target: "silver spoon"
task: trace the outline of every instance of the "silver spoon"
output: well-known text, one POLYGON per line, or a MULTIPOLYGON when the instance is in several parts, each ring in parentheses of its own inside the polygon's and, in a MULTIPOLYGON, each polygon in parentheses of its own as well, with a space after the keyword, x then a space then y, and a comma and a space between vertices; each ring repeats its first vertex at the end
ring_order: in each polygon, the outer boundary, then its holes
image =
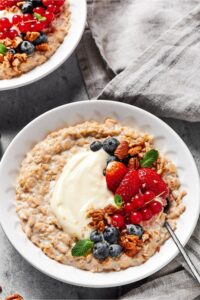
POLYGON ((192 273, 194 277, 198 282, 200 285, 200 276, 198 272, 190 258, 186 252, 184 248, 180 242, 176 235, 172 229, 169 223, 166 220, 165 225, 165 226, 170 234, 173 240, 181 253, 185 260, 192 273))

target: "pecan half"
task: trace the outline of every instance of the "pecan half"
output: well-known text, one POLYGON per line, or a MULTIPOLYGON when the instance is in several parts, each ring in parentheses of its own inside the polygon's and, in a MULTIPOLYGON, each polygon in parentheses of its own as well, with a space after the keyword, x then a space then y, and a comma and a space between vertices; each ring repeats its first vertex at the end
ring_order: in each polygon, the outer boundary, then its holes
POLYGON ((134 156, 140 153, 142 149, 142 147, 140 146, 135 146, 137 147, 130 148, 128 152, 131 156, 134 156))
POLYGON ((36 50, 41 51, 48 51, 49 47, 48 43, 43 43, 41 44, 36 46, 36 50))
POLYGON ((138 236, 131 235, 125 234, 120 237, 120 241, 119 241, 121 246, 123 247, 124 251, 127 256, 134 257, 142 248, 143 243, 142 240, 140 240, 138 236))
POLYGON ((131 158, 130 159, 128 163, 128 169, 130 170, 134 169, 132 170, 137 170, 138 169, 140 164, 139 165, 139 160, 137 158, 133 157, 131 158))
POLYGON ((108 215, 112 215, 120 211, 119 210, 119 209, 111 204, 107 206, 104 208, 104 213, 108 215))
POLYGON ((37 39, 40 35, 40 33, 38 32, 27 32, 25 36, 25 39, 31 42, 37 39))
POLYGON ((129 143, 126 141, 122 141, 118 146, 115 151, 114 154, 118 159, 122 160, 128 156, 129 143))

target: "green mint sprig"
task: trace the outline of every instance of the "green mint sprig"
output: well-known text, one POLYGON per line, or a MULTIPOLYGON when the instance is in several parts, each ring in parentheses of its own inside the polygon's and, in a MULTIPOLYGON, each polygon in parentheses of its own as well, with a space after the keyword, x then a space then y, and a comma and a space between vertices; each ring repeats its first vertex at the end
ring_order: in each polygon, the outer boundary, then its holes
POLYGON ((1 54, 5 55, 7 51, 7 49, 5 45, 1 43, 0 44, 0 54, 1 54))
POLYGON ((42 21, 46 21, 46 17, 45 17, 38 13, 34 13, 34 16, 37 20, 42 21))
POLYGON ((121 208, 123 205, 123 201, 121 196, 117 194, 114 196, 114 201, 117 207, 121 208))
POLYGON ((144 155, 144 157, 140 162, 141 167, 147 168, 152 166, 152 164, 156 161, 157 161, 159 154, 159 152, 157 150, 153 149, 149 151, 144 155))
POLYGON ((87 239, 83 240, 79 240, 72 249, 71 252, 72 256, 78 257, 83 256, 84 256, 90 252, 93 248, 94 244, 91 240, 87 239))

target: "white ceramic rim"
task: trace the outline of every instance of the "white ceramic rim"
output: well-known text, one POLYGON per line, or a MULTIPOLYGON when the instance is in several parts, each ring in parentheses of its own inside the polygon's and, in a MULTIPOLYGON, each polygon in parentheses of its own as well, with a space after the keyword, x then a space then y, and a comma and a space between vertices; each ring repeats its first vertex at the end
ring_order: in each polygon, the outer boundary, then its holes
MULTIPOLYGON (((143 268, 152 258, 156 264, 154 267, 133 278, 132 274, 142 266, 127 269, 119 272, 99 273, 93 273, 77 269, 69 266, 65 266, 54 261, 45 256, 40 249, 33 245, 26 237, 24 233, 20 229, 20 235, 10 231, 7 225, 7 217, 0 202, 0 222, 5 233, 12 244, 16 249, 29 263, 42 272, 54 278, 67 283, 80 286, 98 288, 113 287, 128 284, 140 280, 149 276, 156 272, 165 266, 178 254, 178 250, 170 238, 161 248, 161 251, 148 260, 142 267, 143 268), (170 256, 162 261, 155 258, 160 255, 165 246, 170 250, 170 256), (19 245, 21 241, 23 241, 23 245, 19 245)), ((125 109, 145 116, 160 126, 170 134, 171 138, 174 137, 181 148, 187 155, 190 162, 190 169, 196 188, 196 193, 195 193, 197 201, 193 214, 193 218, 188 226, 189 229, 187 233, 181 240, 182 244, 185 245, 191 236, 196 226, 198 220, 200 209, 200 200, 199 177, 197 168, 193 158, 188 148, 179 136, 169 126, 159 119, 151 114, 139 108, 122 103, 112 101, 101 100, 93 101, 83 101, 64 105, 51 110, 41 115, 31 122, 22 130, 21 130, 8 147, 2 159, 0 166, 0 183, 8 175, 4 173, 9 162, 9 156, 15 153, 15 143, 23 137, 24 133, 33 130, 34 126, 51 119, 50 118, 55 114, 62 114, 62 110, 76 109, 81 112, 85 110, 87 111, 88 106, 94 106, 93 110, 98 112, 98 106, 106 111, 109 106, 118 107, 118 109, 125 109)), ((0 197, 2 200, 5 195, 3 185, 0 188, 0 197)))
POLYGON ((48 75, 55 70, 65 62, 70 56, 73 52, 77 46, 82 36, 85 26, 87 14, 87 7, 86 0, 68 0, 70 5, 71 13, 71 26, 68 34, 65 38, 63 42, 53 55, 49 58, 46 62, 30 71, 18 77, 6 80, 0 80, 0 91, 13 89, 16 88, 27 85, 36 81, 48 75))

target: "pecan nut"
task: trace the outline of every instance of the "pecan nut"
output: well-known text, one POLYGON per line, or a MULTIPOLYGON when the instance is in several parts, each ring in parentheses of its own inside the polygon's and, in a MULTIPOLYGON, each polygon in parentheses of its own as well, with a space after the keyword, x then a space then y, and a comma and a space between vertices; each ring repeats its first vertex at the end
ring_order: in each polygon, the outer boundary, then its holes
POLYGON ((36 46, 36 50, 41 51, 45 51, 43 52, 48 51, 49 47, 48 43, 43 43, 41 44, 40 44, 36 46))
POLYGON ((32 42, 37 39, 40 35, 40 33, 38 32, 27 32, 25 36, 25 39, 31 42, 32 42))
POLYGON ((130 148, 128 152, 128 154, 131 154, 129 155, 134 156, 140 153, 142 149, 142 147, 140 146, 135 146, 137 147, 130 148))
POLYGON ((128 156, 128 153, 129 145, 127 141, 122 141, 118 146, 115 151, 114 154, 118 159, 122 160, 128 156))
POLYGON ((142 249, 143 241, 138 238, 140 237, 126 234, 120 237, 120 244, 123 248, 126 255, 132 257, 133 257, 142 249))

